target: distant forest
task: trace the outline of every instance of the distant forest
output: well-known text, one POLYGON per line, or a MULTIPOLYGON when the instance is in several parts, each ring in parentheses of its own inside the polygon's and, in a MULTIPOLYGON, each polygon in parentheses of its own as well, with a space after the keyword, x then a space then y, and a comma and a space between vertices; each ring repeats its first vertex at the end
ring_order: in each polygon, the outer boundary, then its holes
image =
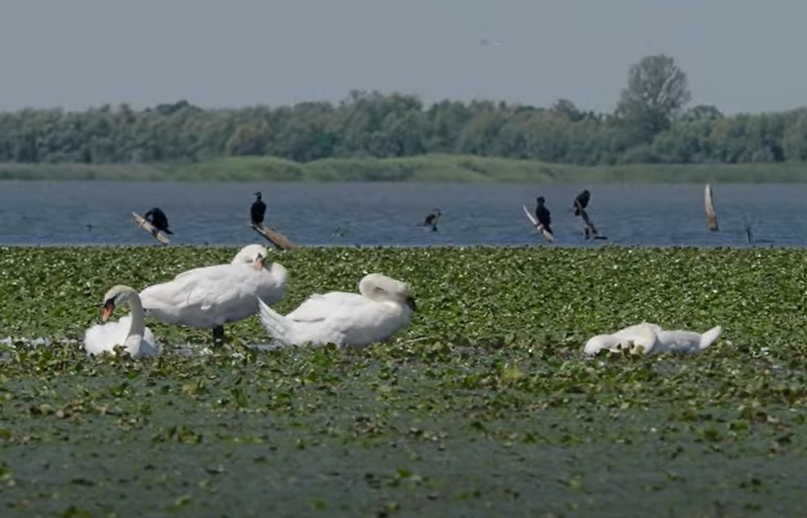
POLYGON ((202 109, 183 101, 137 111, 126 105, 97 107, 82 112, 30 109, 0 114, 0 162, 33 163, 189 163, 230 156, 274 156, 301 162, 340 157, 402 157, 434 153, 514 158, 584 165, 607 165, 639 163, 733 163, 800 162, 807 160, 807 109, 801 108, 786 112, 725 116, 714 106, 689 106, 691 96, 685 73, 666 55, 645 56, 631 68, 613 114, 579 110, 571 100, 561 99, 548 108, 479 100, 466 103, 446 100, 427 106, 415 95, 352 92, 342 103, 309 102, 279 107, 255 106, 236 109, 202 109))

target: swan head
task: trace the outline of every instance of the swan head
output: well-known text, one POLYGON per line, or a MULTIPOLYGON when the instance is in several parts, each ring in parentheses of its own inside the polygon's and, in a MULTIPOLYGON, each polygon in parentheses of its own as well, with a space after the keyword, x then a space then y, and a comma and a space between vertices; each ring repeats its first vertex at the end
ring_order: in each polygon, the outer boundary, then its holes
POLYGON ((376 300, 387 300, 397 302, 406 306, 412 311, 416 311, 416 305, 414 296, 409 285, 405 283, 378 273, 371 273, 362 278, 359 284, 359 292, 366 297, 376 300))
POLYGON ((130 300, 130 298, 137 292, 130 287, 122 285, 116 285, 111 288, 104 296, 102 304, 102 311, 101 318, 102 322, 106 322, 110 317, 116 307, 130 300))
POLYGON ((264 267, 268 254, 266 247, 258 244, 252 244, 244 247, 238 252, 230 264, 252 264, 257 271, 264 267))
POLYGON ((590 355, 596 355, 602 350, 610 350, 616 348, 619 344, 619 340, 611 335, 598 335, 589 339, 584 346, 584 353, 590 355))

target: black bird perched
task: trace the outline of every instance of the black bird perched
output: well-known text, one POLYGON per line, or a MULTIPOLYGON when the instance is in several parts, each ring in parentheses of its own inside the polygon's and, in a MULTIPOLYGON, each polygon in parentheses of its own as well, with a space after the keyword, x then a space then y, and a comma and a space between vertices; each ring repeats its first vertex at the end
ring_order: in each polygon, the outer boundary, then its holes
POLYGON ((151 209, 145 213, 144 218, 156 229, 170 235, 173 234, 168 228, 168 221, 167 217, 163 211, 160 208, 156 207, 151 209))
POLYGON ((253 194, 256 196, 256 200, 251 206, 250 212, 251 216, 251 220, 253 224, 258 225, 262 225, 265 216, 266 208, 266 204, 262 200, 262 196, 261 192, 257 192, 253 194))
POLYGON ((432 231, 437 231, 437 223, 441 215, 441 211, 439 209, 435 209, 434 211, 427 215, 422 226, 431 227, 432 231))
POLYGON ((536 218, 546 231, 552 234, 551 225, 551 217, 549 209, 545 205, 545 200, 543 196, 536 198, 537 205, 535 211, 536 218))
POLYGON ((584 190, 575 198, 574 205, 574 211, 575 209, 574 215, 577 216, 581 214, 580 209, 585 209, 589 203, 590 197, 590 193, 588 190, 584 190))

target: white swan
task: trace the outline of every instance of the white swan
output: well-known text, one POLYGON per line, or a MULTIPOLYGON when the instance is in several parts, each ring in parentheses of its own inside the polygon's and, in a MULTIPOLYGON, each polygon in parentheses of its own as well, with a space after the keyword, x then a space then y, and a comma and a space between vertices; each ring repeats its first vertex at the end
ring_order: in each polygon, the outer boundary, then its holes
POLYGON ((656 324, 642 323, 624 329, 612 334, 597 335, 588 340, 584 347, 584 353, 594 355, 603 350, 608 350, 614 352, 625 349, 634 354, 641 352, 648 354, 657 346, 657 332, 662 330, 656 324))
POLYGON ((133 357, 158 355, 162 348, 156 341, 151 330, 144 326, 144 311, 139 296, 135 290, 127 286, 117 285, 110 289, 104 296, 101 319, 105 324, 97 324, 91 327, 85 332, 84 341, 84 348, 90 356, 106 352, 112 352, 115 346, 122 346, 133 357), (121 318, 116 322, 106 323, 115 308, 126 302, 130 307, 131 313, 121 318))
POLYGON ((361 347, 376 342, 384 341, 409 324, 415 308, 414 298, 407 284, 380 274, 375 273, 364 276, 358 286, 360 294, 341 292, 331 292, 324 294, 313 294, 296 309, 284 317, 259 300, 260 316, 264 327, 277 343, 285 346, 310 344, 314 345, 335 344, 341 347, 361 347))
POLYGON ((266 261, 267 255, 266 247, 259 245, 248 245, 240 250, 231 263, 197 268, 178 274, 172 281, 147 287, 139 294, 147 314, 167 323, 213 330, 214 343, 221 343, 224 339, 224 324, 241 320, 257 313, 259 309, 256 296, 271 304, 281 300, 286 288, 287 271, 281 264, 266 261))
POLYGON ((709 348, 719 337, 722 331, 722 326, 716 326, 703 333, 681 330, 663 330, 657 333, 658 345, 654 352, 658 353, 669 352, 687 354, 698 354, 709 348))
POLYGON ((719 337, 722 331, 721 326, 716 326, 702 334, 696 332, 680 330, 664 330, 655 324, 643 322, 637 325, 631 326, 610 335, 598 335, 589 339, 584 348, 584 353, 592 355, 596 354, 603 350, 618 351, 622 349, 626 349, 633 354, 660 354, 666 352, 688 354, 698 354, 709 348, 719 337))

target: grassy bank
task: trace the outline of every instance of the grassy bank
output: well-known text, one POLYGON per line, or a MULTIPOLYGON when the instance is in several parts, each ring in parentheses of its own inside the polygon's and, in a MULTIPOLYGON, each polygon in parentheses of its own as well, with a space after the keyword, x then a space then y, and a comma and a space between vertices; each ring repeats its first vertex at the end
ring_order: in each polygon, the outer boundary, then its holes
MULTIPOLYGON (((0 492, 5 516, 134 516, 168 514, 183 516, 635 516, 791 516, 802 506, 801 470, 807 458, 807 352, 803 294, 807 279, 807 253, 799 251, 660 249, 305 249, 273 255, 290 270, 289 292, 276 308, 286 313, 314 290, 352 290, 364 271, 380 271, 412 283, 420 312, 395 343, 344 353, 329 348, 250 353, 238 360, 227 349, 204 357, 171 354, 171 345, 208 340, 206 334, 147 322, 169 351, 158 359, 86 358, 76 346, 13 354, 0 362, 0 449, 0 492), (666 327, 704 329, 720 323, 725 334, 714 348, 697 358, 605 356, 587 360, 579 353, 586 338, 646 319, 666 327)), ((235 249, 141 247, 137 248, 0 248, 0 334, 77 338, 97 316, 101 295, 114 283, 140 288, 192 267, 228 261, 235 249)), ((266 340, 256 318, 228 327, 236 343, 266 340)))
POLYGON ((534 161, 455 155, 428 155, 393 159, 326 159, 303 164, 273 157, 231 157, 184 165, 141 164, 86 165, 82 164, 0 164, 0 180, 166 180, 189 181, 291 181, 314 182, 387 181, 414 182, 516 182, 571 183, 623 182, 644 183, 715 182, 778 182, 787 183, 807 181, 807 164, 774 163, 770 164, 675 164, 600 166, 593 167, 545 163, 534 161))

